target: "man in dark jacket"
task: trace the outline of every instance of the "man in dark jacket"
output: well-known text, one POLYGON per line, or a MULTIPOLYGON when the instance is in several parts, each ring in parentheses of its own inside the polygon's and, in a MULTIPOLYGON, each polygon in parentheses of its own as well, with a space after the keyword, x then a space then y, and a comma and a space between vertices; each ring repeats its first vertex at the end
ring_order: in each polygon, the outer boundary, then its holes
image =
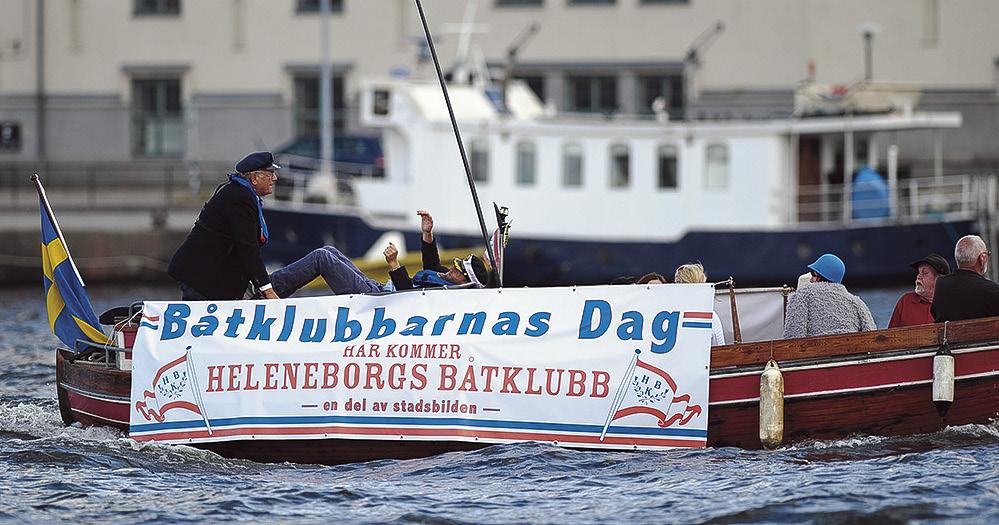
POLYGON ((988 267, 990 255, 985 243, 979 236, 969 235, 959 240, 955 248, 955 259, 959 269, 949 275, 938 279, 931 310, 936 322, 953 321, 999 316, 999 285, 984 277, 988 267))
POLYGON ((269 237, 262 211, 262 197, 272 193, 277 177, 275 170, 279 169, 270 152, 256 152, 248 155, 236 164, 235 173, 229 174, 229 182, 219 186, 210 200, 205 204, 188 237, 174 255, 168 268, 168 273, 179 282, 185 300, 228 300, 242 299, 250 281, 268 298, 278 298, 262 260, 260 250, 269 237))
POLYGON ((430 213, 421 209, 417 213, 421 218, 421 229, 422 233, 421 254, 424 269, 410 277, 405 267, 398 263, 398 250, 391 242, 383 253, 389 266, 391 280, 396 290, 431 287, 460 285, 470 283, 479 288, 489 285, 491 276, 482 259, 474 254, 462 259, 456 258, 451 266, 446 267, 441 264, 439 254, 433 234, 433 219, 430 213))
POLYGON ((279 169, 270 152, 256 152, 248 155, 236 164, 234 173, 229 175, 229 182, 220 186, 205 205, 188 237, 175 254, 167 272, 179 282, 183 300, 236 300, 244 298, 251 282, 265 299, 275 299, 289 296, 318 276, 323 276, 332 292, 336 294, 376 292, 384 290, 381 284, 368 278, 348 259, 333 246, 325 246, 314 250, 301 259, 268 275, 259 251, 269 236, 262 210, 262 197, 272 193, 277 177, 275 170, 279 169))

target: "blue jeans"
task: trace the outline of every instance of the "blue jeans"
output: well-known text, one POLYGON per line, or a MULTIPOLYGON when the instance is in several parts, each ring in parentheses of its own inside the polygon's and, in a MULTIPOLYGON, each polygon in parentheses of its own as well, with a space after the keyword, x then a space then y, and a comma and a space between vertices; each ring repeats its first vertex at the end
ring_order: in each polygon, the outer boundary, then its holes
POLYGON ((322 276, 333 293, 337 295, 379 292, 384 290, 384 285, 365 276, 354 263, 333 246, 325 246, 311 252, 299 260, 273 272, 270 276, 274 292, 282 298, 288 297, 317 277, 322 276))

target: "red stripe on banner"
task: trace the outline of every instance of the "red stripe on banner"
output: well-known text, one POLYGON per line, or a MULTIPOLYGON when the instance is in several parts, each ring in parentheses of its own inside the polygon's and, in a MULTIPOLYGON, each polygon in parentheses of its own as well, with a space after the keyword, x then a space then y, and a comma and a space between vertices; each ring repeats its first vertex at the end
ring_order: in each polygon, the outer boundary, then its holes
MULTIPOLYGON (((129 436, 138 441, 177 440, 248 436, 257 435, 294 435, 298 436, 336 434, 393 436, 458 437, 529 441, 549 441, 563 443, 601 445, 648 446, 702 448, 707 445, 705 439, 684 440, 667 438, 620 437, 607 435, 602 442, 597 435, 576 435, 485 430, 405 428, 327 426, 329 427, 253 427, 233 429, 222 429, 214 428, 210 436, 206 430, 182 432, 172 432, 149 435, 129 436)), ((333 440, 337 436, 328 436, 333 440)))
POLYGON ((151 321, 157 321, 161 318, 158 316, 150 316, 142 315, 143 319, 151 321))
POLYGON ((683 312, 683 318, 704 319, 710 319, 714 316, 712 312, 683 312))

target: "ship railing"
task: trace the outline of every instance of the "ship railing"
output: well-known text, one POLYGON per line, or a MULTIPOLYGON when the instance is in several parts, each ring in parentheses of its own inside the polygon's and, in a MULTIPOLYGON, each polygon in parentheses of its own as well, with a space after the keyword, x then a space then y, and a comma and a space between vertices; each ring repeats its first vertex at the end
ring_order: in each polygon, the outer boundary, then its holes
POLYGON ((864 224, 875 221, 907 223, 931 220, 950 220, 973 219, 997 204, 988 202, 989 186, 995 184, 995 175, 959 174, 940 178, 932 177, 905 179, 887 187, 885 191, 863 189, 856 184, 845 190, 842 184, 803 185, 797 188, 797 223, 855 223, 864 224), (843 195, 852 188, 853 196, 848 203, 849 208, 844 209, 843 195))
POLYGON ((322 175, 322 163, 317 159, 286 154, 278 157, 277 163, 282 166, 274 194, 275 199, 295 204, 325 204, 352 205, 356 204, 353 181, 359 179, 384 179, 384 170, 379 166, 368 164, 336 161, 331 164, 330 169, 334 177, 322 175))

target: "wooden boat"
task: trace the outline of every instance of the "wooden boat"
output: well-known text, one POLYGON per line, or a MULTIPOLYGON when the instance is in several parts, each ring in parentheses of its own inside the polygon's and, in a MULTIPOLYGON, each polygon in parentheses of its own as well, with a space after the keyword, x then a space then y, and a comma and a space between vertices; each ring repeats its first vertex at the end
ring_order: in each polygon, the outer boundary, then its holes
MULTIPOLYGON (((989 423, 999 418, 999 317, 986 319, 800 339, 768 341, 713 347, 711 356, 708 446, 760 449, 760 375, 769 359, 778 361, 784 378, 783 444, 814 440, 842 439, 853 435, 902 435, 934 432, 949 426, 989 423), (950 408, 940 414, 931 399, 934 379, 933 358, 946 341, 954 357, 954 400, 950 408)), ((128 431, 131 373, 119 366, 135 332, 127 328, 122 348, 93 348, 79 354, 61 348, 56 355, 57 387, 60 411, 65 424, 102 425, 128 431)), ((191 444, 227 457, 266 462, 294 462, 333 464, 390 458, 408 459, 446 452, 479 449, 489 444, 471 442, 326 439, 314 440, 248 440, 191 444)))

